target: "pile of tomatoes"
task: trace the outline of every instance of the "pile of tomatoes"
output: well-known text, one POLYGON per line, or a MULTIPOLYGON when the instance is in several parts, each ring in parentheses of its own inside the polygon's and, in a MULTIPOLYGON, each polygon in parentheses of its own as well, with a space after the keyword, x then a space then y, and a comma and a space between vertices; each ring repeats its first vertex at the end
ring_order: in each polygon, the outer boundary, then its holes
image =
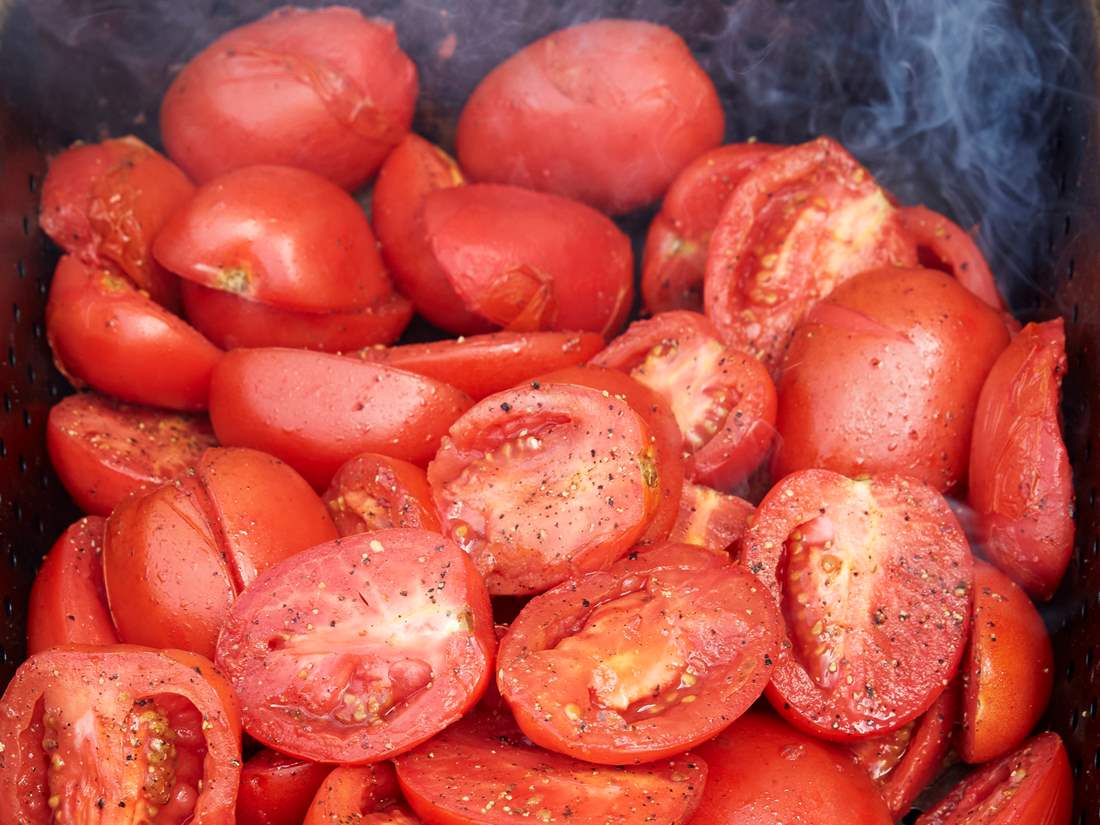
POLYGON ((63 251, 51 286, 46 327, 58 366, 79 390, 50 411, 48 447, 59 476, 86 514, 48 552, 31 594, 27 659, 0 702, 0 820, 8 824, 333 825, 337 823, 878 824, 900 820, 922 793, 923 825, 1068 823, 1072 780, 1061 740, 1035 731, 1053 680, 1050 640, 1032 600, 1050 599, 1067 567, 1073 538, 1071 475, 1058 415, 1065 356, 1061 320, 1021 325, 1008 315, 986 262, 966 231, 923 207, 901 207, 843 147, 825 136, 803 145, 721 144, 726 125, 715 89, 677 34, 650 23, 608 19, 554 32, 494 68, 467 100, 456 134, 457 160, 411 131, 418 75, 389 25, 337 7, 282 10, 225 34, 183 68, 162 102, 163 155, 131 136, 75 146, 54 158, 42 194, 41 225, 63 251), (658 203, 641 262, 645 318, 625 327, 635 299, 633 248, 612 218, 658 203), (415 312, 457 338, 393 347, 415 312), (350 193, 373 181, 369 216, 350 193))

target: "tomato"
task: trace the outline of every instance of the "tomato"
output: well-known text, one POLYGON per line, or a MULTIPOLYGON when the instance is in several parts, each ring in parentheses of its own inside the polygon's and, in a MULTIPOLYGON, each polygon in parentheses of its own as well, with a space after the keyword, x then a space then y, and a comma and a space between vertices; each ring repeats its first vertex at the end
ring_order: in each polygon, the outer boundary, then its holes
POLYGON ((284 308, 245 299, 230 292, 204 287, 185 280, 181 286, 186 316, 196 328, 223 349, 275 346, 310 349, 333 352, 350 351, 363 347, 390 343, 400 337, 412 316, 412 304, 402 296, 392 292, 365 308, 330 312, 308 312, 284 308))
POLYGON ((84 512, 106 516, 131 492, 147 484, 160 484, 179 474, 196 462, 205 449, 217 444, 207 419, 128 405, 94 393, 80 393, 63 399, 49 410, 46 438, 51 461, 65 488, 84 512))
POLYGON ((890 825, 894 820, 871 782, 842 751, 796 730, 767 713, 751 712, 744 715, 719 736, 699 749, 699 754, 709 762, 711 772, 693 825, 890 825))
POLYGON ((508 825, 522 818, 535 822, 569 822, 620 825, 647 822, 675 825, 688 822, 703 792, 708 765, 692 753, 658 763, 622 768, 585 763, 535 747, 524 737, 508 715, 478 711, 396 761, 398 780, 411 807, 428 825, 508 825))
POLYGON ((782 620, 766 589, 745 568, 715 562, 707 551, 674 545, 649 551, 632 563, 574 578, 531 600, 511 625, 499 648, 497 667, 497 685, 524 733, 538 745, 584 760, 609 765, 656 761, 685 751, 714 736, 753 705, 769 680, 782 636, 782 620))
POLYGON ((195 187, 178 167, 135 137, 129 136, 93 144, 76 144, 53 159, 43 183, 39 222, 44 231, 64 250, 89 266, 112 265, 158 302, 172 308, 178 301, 178 285, 175 277, 158 264, 152 256, 153 240, 171 213, 191 197, 195 187))
POLYGON ((1001 757, 1018 747, 1027 737, 1044 713, 1052 691, 1054 668, 1052 645, 1043 620, 1025 593, 1006 576, 990 565, 980 561, 975 566, 975 593, 970 644, 962 668, 962 722, 956 748, 964 760, 971 763, 987 762, 1001 757))
POLYGON ((599 334, 588 332, 500 332, 418 344, 411 344, 390 348, 373 348, 360 351, 359 356, 365 360, 379 362, 450 383, 476 400, 512 387, 548 372, 584 363, 604 347, 604 340, 599 334))
POLYGON ((704 282, 705 311, 730 345, 757 355, 772 372, 778 367, 794 328, 814 303, 853 275, 879 266, 916 264, 914 244, 901 226, 887 193, 877 186, 870 173, 833 140, 823 136, 811 142, 779 151, 763 160, 748 172, 729 199, 711 238, 704 282))
POLYGON ((375 762, 414 747, 456 720, 478 700, 491 676, 495 640, 488 594, 470 558, 437 534, 411 529, 391 529, 362 534, 312 547, 268 571, 236 601, 218 640, 217 662, 241 698, 245 729, 256 739, 290 754, 317 761, 355 763, 375 762))
POLYGON ((751 503, 736 496, 726 494, 704 486, 689 483, 684 485, 679 512, 669 537, 669 542, 682 542, 725 552, 740 540, 756 510, 751 503))
POLYGON ((440 532, 440 522, 434 508, 431 491, 424 469, 407 462, 372 453, 364 453, 350 460, 339 469, 323 497, 338 531, 342 536, 394 527, 420 528, 435 532, 440 532))
POLYGON ((710 238, 727 200, 747 172, 782 147, 756 142, 724 145, 700 155, 683 169, 669 188, 660 210, 650 224, 646 239, 641 286, 646 308, 653 314, 674 310, 703 311, 703 284, 710 238))
POLYGON ((660 471, 646 420, 623 398, 590 387, 539 381, 487 397, 454 423, 427 471, 445 533, 474 558, 492 594, 529 594, 548 589, 576 573, 605 567, 628 550, 645 532, 660 500, 660 471))
POLYGON ((250 449, 207 449, 192 472, 158 488, 132 495, 113 512, 107 523, 103 568, 111 613, 123 641, 159 647, 179 647, 212 656, 217 634, 237 594, 268 567, 306 548, 337 537, 324 504, 297 473, 277 459, 250 449))
POLYGON ((1074 538, 1072 473, 1060 423, 1060 386, 1066 367, 1063 322, 1061 318, 1041 324, 1028 324, 994 363, 978 398, 971 449, 968 499, 975 512, 983 553, 1030 594, 1043 600, 1051 598, 1069 565, 1074 538))
POLYGON ((432 254, 464 308, 495 326, 517 331, 550 330, 591 331, 606 336, 618 331, 625 321, 633 300, 633 255, 628 237, 605 216, 583 204, 562 197, 509 186, 476 184, 434 190, 426 196, 422 209, 425 232, 432 254))
POLYGON ((332 770, 332 766, 298 759, 265 748, 247 761, 242 768, 239 789, 236 802, 236 821, 244 825, 301 825, 315 794, 332 770))
POLYGON ((852 745, 852 752, 855 759, 877 783, 879 791, 895 819, 900 818, 909 812, 915 799, 941 770, 951 744, 952 734, 958 713, 959 695, 956 685, 951 684, 939 697, 926 713, 917 720, 884 736, 861 740, 852 745))
POLYGON ((55 271, 46 310, 47 336, 58 368, 77 388, 86 385, 125 401, 195 412, 206 408, 211 373, 222 352, 191 327, 144 295, 113 269, 87 266, 72 256, 62 256, 55 271))
POLYGON ((287 349, 271 348, 228 352, 214 374, 211 391, 211 420, 222 444, 254 447, 276 455, 298 470, 318 489, 325 488, 341 465, 361 452, 374 452, 423 465, 435 454, 441 439, 453 422, 470 406, 470 398, 450 385, 387 366, 334 355, 287 349))
POLYGON ((232 691, 207 660, 190 653, 125 646, 93 648, 74 646, 40 652, 21 665, 0 702, 0 820, 31 825, 76 822, 155 822, 159 825, 232 825, 241 761, 239 712, 232 691))
POLYGON ((866 272, 846 282, 812 309, 798 328, 788 350, 778 388, 777 428, 781 436, 773 462, 774 477, 805 468, 823 468, 850 475, 895 472, 913 476, 945 492, 965 481, 972 426, 981 386, 999 353, 1008 345, 1008 334, 998 314, 945 274, 930 270, 886 269, 866 272))
POLYGON ((490 72, 473 91, 462 112, 456 135, 458 159, 473 179, 515 184, 576 198, 613 215, 632 211, 658 199, 688 162, 720 143, 724 132, 724 116, 714 85, 675 31, 639 20, 597 20, 557 31, 528 45, 490 72))
POLYGON ((827 739, 850 740, 895 730, 926 711, 952 678, 963 654, 969 627, 973 564, 966 538, 942 495, 916 479, 891 474, 856 480, 825 470, 807 470, 788 476, 766 495, 742 540, 741 563, 758 575, 780 606, 787 623, 789 650, 775 669, 767 695, 777 710, 797 727, 827 739))
POLYGON ((86 516, 68 527, 46 555, 32 585, 27 613, 27 648, 30 655, 52 647, 69 644, 102 645, 117 644, 118 638, 108 610, 103 578, 101 555, 104 542, 105 520, 97 516, 86 516))
POLYGON ((196 180, 205 181, 230 170, 256 164, 283 164, 308 169, 351 191, 364 183, 410 127, 417 93, 417 72, 414 64, 399 47, 394 30, 389 22, 367 19, 354 9, 335 7, 314 10, 286 7, 221 36, 185 66, 164 95, 160 113, 160 127, 168 153, 196 180))
POLYGON ((671 406, 683 437, 683 452, 690 457, 689 475, 697 482, 728 490, 745 479, 763 459, 772 443, 776 406, 775 387, 764 365, 746 353, 726 348, 719 340, 717 331, 704 316, 683 310, 664 313, 635 323, 590 362, 595 365, 628 371, 632 377, 659 393, 671 406))
POLYGON ((411 823, 419 822, 395 804, 400 795, 393 766, 387 762, 362 766, 341 766, 332 771, 317 792, 301 825, 374 825, 411 823))
POLYGON ((1036 736, 1015 752, 980 768, 963 780, 935 807, 917 820, 917 825, 1069 825, 1072 812, 1073 777, 1063 744, 1057 734, 1046 732, 1036 736))

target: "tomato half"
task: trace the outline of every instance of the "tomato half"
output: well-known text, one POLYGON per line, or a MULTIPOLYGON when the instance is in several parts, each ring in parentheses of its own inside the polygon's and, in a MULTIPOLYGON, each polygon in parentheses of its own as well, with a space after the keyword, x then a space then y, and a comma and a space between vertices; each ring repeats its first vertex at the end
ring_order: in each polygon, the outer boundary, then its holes
POLYGON ((773 372, 779 365, 794 327, 812 305, 854 274, 880 266, 916 264, 914 244, 902 228, 888 194, 877 185, 869 172, 831 138, 824 137, 774 153, 748 172, 728 200, 710 241, 704 288, 706 315, 714 322, 729 345, 756 355, 773 372))
POLYGON ((671 406, 683 438, 683 451, 690 459, 687 470, 694 481, 727 490, 743 481, 763 459, 773 440, 776 405, 775 387, 764 365, 748 354, 723 346, 716 330, 704 316, 683 310, 665 313, 634 323, 590 362, 595 365, 622 370, 661 395, 671 406))
POLYGON ((744 567, 717 563, 706 550, 675 545, 651 550, 634 562, 572 579, 531 600, 512 623, 498 651, 497 683, 523 732, 538 745, 584 760, 609 765, 655 761, 683 752, 711 738, 748 709, 764 691, 779 651, 783 622, 767 590, 744 567))
POLYGON ((755 512, 753 505, 744 499, 723 493, 707 487, 689 483, 684 485, 679 513, 668 540, 672 542, 681 542, 725 552, 740 540, 755 512))
POLYGON ((677 825, 688 822, 699 801, 707 775, 707 763, 690 753, 662 762, 624 768, 594 765, 540 749, 524 737, 508 714, 477 711, 396 761, 398 780, 411 807, 428 825, 508 825, 522 818, 535 822, 569 822, 626 825, 647 822, 677 825))
POLYGON ((1039 734, 1014 753, 980 768, 963 780, 934 808, 917 819, 916 825, 1069 825, 1072 813, 1073 778, 1064 746, 1057 734, 1048 732, 1039 734))
POLYGON ((90 266, 106 264, 114 266, 158 302, 172 309, 178 302, 178 284, 176 279, 153 259, 152 242, 169 216, 192 196, 195 187, 177 166, 136 138, 128 136, 92 144, 76 144, 53 159, 43 184, 39 221, 42 228, 60 247, 90 266))
POLYGON ((94 393, 80 393, 63 399, 50 409, 45 436, 52 464, 69 494, 84 512, 106 516, 130 493, 143 485, 156 485, 175 477, 197 461, 205 449, 217 444, 207 419, 128 405, 94 393))
POLYGON ((373 348, 360 351, 359 356, 365 360, 379 362, 450 383, 476 400, 517 385, 545 373, 586 362, 604 346, 604 339, 599 334, 590 332, 502 332, 387 348, 373 348))
POLYGON ((399 47, 392 24, 367 18, 351 8, 333 7, 314 10, 284 7, 253 23, 236 28, 219 38, 185 66, 164 95, 159 122, 168 153, 195 179, 203 182, 232 169, 258 164, 285 164, 310 170, 349 190, 363 184, 410 127, 417 93, 417 67, 399 47))
POLYGON ((107 645, 116 644, 118 639, 107 605, 101 557, 104 543, 105 520, 97 516, 87 516, 69 526, 46 555, 35 577, 30 593, 27 618, 27 651, 32 655, 48 648, 66 644, 107 645))
POLYGON ((155 822, 159 825, 232 825, 235 802, 241 763, 239 710, 233 693, 208 660, 190 653, 125 646, 90 648, 73 646, 39 653, 20 666, 0 702, 0 818, 5 822, 38 825, 66 822, 155 822))
POLYGON ((968 499, 976 514, 982 552, 1035 598, 1048 599, 1053 595, 1070 562, 1074 537, 1072 472, 1061 430, 1060 389, 1066 366, 1063 322, 1061 318, 1041 324, 1027 324, 994 363, 978 398, 971 449, 968 499))
POLYGON ((459 718, 480 698, 491 676, 495 640, 488 594, 469 556, 436 534, 414 529, 393 529, 361 534, 316 546, 269 570, 238 598, 217 642, 217 662, 241 698, 245 729, 256 739, 291 754, 316 761, 354 763, 376 762, 416 746, 459 718))
POLYGON ((645 305, 650 313, 655 314, 671 310, 703 311, 703 285, 710 237, 719 220, 726 202, 745 174, 759 162, 782 147, 750 141, 722 146, 700 155, 683 169, 669 188, 660 210, 650 223, 645 246, 641 287, 645 305))
POLYGON ((843 751, 802 733, 767 713, 751 712, 744 715, 715 739, 699 748, 699 753, 710 764, 710 775, 693 825, 774 825, 781 823, 824 825, 890 825, 894 820, 871 782, 843 751))
POLYGON ((290 349, 270 348, 228 352, 213 375, 211 387, 211 421, 222 444, 254 447, 276 455, 298 470, 318 489, 324 489, 342 464, 362 452, 375 452, 423 465, 434 455, 450 425, 470 406, 470 398, 450 385, 395 368, 348 357, 290 349))
POLYGON ((766 695, 779 712, 796 726, 827 739, 846 740, 892 731, 922 714, 946 687, 962 657, 969 629, 973 563, 966 538, 942 495, 916 479, 890 475, 854 480, 826 470, 807 470, 788 476, 766 495, 742 541, 741 563, 758 575, 780 606, 787 623, 789 651, 776 668, 766 695))
POLYGON ((338 531, 342 536, 394 527, 420 528, 440 532, 440 522, 434 508, 431 491, 424 469, 407 462, 374 453, 363 453, 344 464, 336 474, 323 497, 338 531))
POLYGON ((61 257, 52 280, 46 312, 47 337, 59 370, 77 387, 88 386, 128 402, 195 412, 206 408, 211 373, 222 352, 186 323, 147 297, 113 269, 87 266, 71 255, 61 257))
POLYGON ((315 794, 333 769, 330 765, 298 759, 265 748, 247 761, 242 768, 236 803, 236 822, 242 825, 301 825, 315 794))
POLYGON ((318 790, 301 825, 397 825, 416 825, 419 821, 397 804, 400 794, 393 765, 386 761, 370 765, 354 766, 340 766, 333 770, 318 790))

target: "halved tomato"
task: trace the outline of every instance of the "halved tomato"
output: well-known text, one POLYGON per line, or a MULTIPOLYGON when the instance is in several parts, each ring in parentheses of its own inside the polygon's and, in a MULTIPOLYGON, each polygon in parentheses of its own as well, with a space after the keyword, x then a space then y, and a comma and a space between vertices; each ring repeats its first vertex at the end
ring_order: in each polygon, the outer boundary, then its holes
POLYGON ((826 470, 808 470, 789 475, 766 495, 742 541, 741 563, 758 575, 780 606, 787 623, 789 650, 776 667, 767 694, 774 707, 797 727, 827 739, 850 740, 895 730, 925 712, 949 683, 961 660, 968 634, 973 571, 969 545, 946 501, 934 489, 915 479, 890 474, 855 480, 826 470))
POLYGON ((656 761, 683 752, 714 736, 754 704, 769 680, 782 638, 782 620, 765 587, 744 568, 716 562, 709 551, 684 545, 671 545, 647 551, 635 560, 572 579, 531 600, 512 623, 498 651, 497 684, 522 730, 536 744, 583 760, 610 765, 656 761))
POLYGON ((691 753, 660 762, 626 768, 594 765, 542 750, 530 743, 507 714, 476 711, 420 747, 396 759, 398 781, 411 807, 428 825, 510 825, 516 821, 630 824, 648 822, 675 825, 688 822, 702 795, 707 773, 707 764, 691 753))
POLYGON ((232 823, 241 764, 239 709, 232 691, 208 660, 190 653, 125 646, 94 648, 74 646, 40 652, 21 665, 0 701, 0 819, 6 823, 153 822, 164 825, 232 823))
POLYGON ((50 409, 46 434, 47 446, 53 466, 69 494, 84 512, 107 516, 130 493, 144 485, 158 485, 178 475, 196 462, 204 451, 217 443, 207 419, 128 405, 94 393, 80 393, 63 399, 50 409))
POLYGON ((491 677, 495 640, 488 594, 469 556, 437 534, 411 529, 390 529, 353 536, 312 547, 268 571, 240 596, 224 625, 217 646, 217 662, 240 695, 246 731, 258 740, 293 755, 322 762, 373 763, 415 747, 460 717, 479 699, 491 677))
POLYGON ((415 825, 419 822, 399 803, 400 793, 393 765, 386 761, 370 765, 354 766, 340 766, 333 770, 318 790, 301 825, 415 825))
POLYGON ((431 490, 424 470, 410 463, 374 453, 363 453, 344 464, 336 474, 323 497, 338 531, 342 536, 394 527, 420 528, 440 532, 440 522, 434 508, 431 490))
POLYGON ((755 512, 753 505, 744 499, 723 493, 704 486, 688 483, 683 488, 679 513, 668 539, 671 542, 681 542, 725 552, 740 540, 755 512))
POLYGON ((301 825, 315 794, 333 769, 331 765, 303 760, 264 748, 246 762, 242 769, 236 803, 236 822, 242 825, 301 825))

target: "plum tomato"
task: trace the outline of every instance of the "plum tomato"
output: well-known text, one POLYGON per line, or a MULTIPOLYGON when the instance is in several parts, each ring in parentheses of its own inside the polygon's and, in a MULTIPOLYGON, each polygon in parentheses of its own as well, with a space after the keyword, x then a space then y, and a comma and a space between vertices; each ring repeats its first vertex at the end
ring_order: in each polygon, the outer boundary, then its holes
POLYGON ((435 532, 440 532, 440 522, 434 508, 431 490, 424 470, 416 465, 375 453, 363 453, 344 464, 337 472, 323 497, 338 532, 342 536, 394 527, 420 528, 435 532))
POLYGON ((740 540, 755 512, 752 503, 733 495, 729 495, 701 485, 684 483, 679 513, 668 539, 671 542, 680 542, 705 547, 709 549, 725 552, 740 540))
POLYGON ((265 748, 246 761, 241 771, 240 784, 236 802, 236 822, 242 825, 302 825, 314 796, 332 770, 332 766, 291 757, 265 748))
POLYGON ((390 762, 380 762, 375 764, 337 767, 326 778, 317 792, 301 825, 416 825, 420 822, 398 803, 400 794, 394 769, 390 762))

